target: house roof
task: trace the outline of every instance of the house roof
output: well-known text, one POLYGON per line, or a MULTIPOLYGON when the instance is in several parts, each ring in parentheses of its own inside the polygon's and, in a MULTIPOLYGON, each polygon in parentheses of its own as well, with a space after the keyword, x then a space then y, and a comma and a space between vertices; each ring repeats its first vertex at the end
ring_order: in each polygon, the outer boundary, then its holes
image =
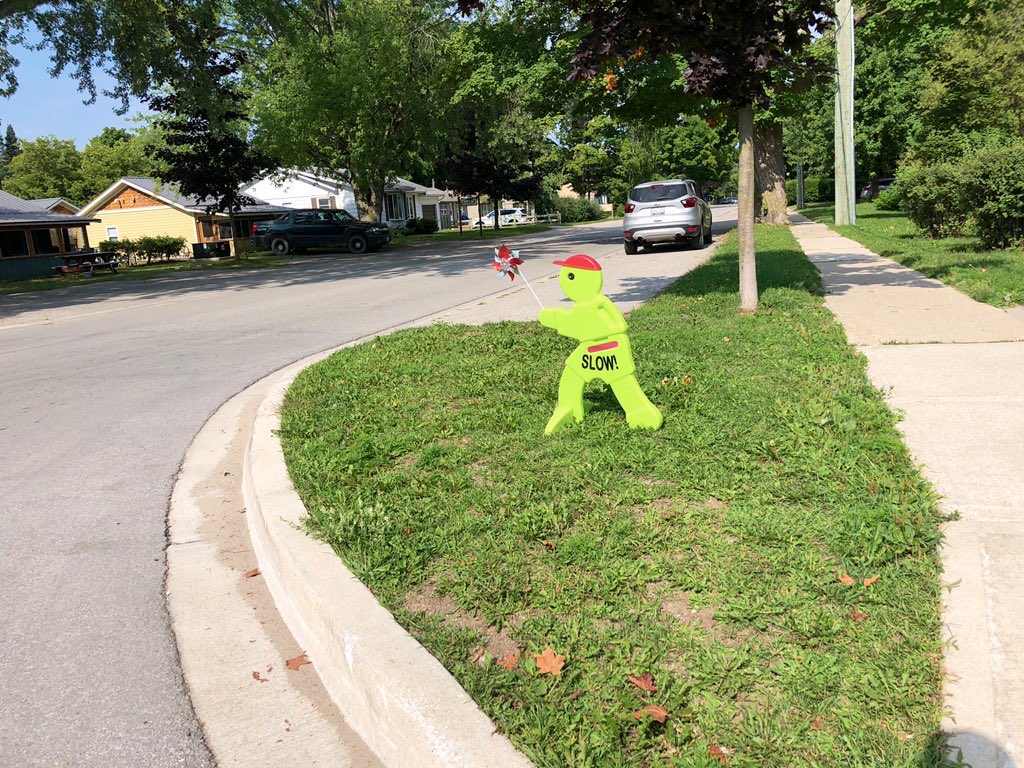
POLYGON ((61 197, 53 197, 51 198, 32 199, 25 201, 39 208, 50 211, 59 204, 62 204, 76 212, 80 211, 80 207, 73 204, 61 197))
POLYGON ((62 225, 78 225, 85 224, 98 220, 92 218, 54 213, 45 210, 37 205, 0 190, 0 224, 32 225, 39 224, 62 225))
MULTIPOLYGON (((279 169, 270 176, 300 177, 320 186, 338 188, 342 186, 349 186, 348 182, 321 175, 313 169, 279 169)), ((385 184, 385 191, 398 191, 437 197, 443 197, 447 194, 439 189, 424 186, 397 176, 394 181, 385 184)))
MULTIPOLYGON (((209 199, 183 195, 175 184, 163 183, 148 177, 122 177, 86 205, 82 210, 91 213, 95 211, 112 197, 127 187, 131 187, 151 196, 162 202, 191 214, 207 214, 209 199)), ((264 201, 249 196, 253 202, 241 207, 241 213, 264 213, 278 210, 285 211, 289 209, 272 206, 264 201)), ((213 215, 224 216, 225 212, 218 212, 213 215)))

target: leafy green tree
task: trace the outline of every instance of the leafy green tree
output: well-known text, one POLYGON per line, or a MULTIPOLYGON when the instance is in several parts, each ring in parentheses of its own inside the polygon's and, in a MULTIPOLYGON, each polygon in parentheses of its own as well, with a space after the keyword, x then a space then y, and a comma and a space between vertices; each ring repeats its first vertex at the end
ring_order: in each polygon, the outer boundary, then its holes
POLYGON ((132 132, 121 128, 103 128, 101 134, 89 140, 81 153, 80 178, 71 190, 72 198, 78 201, 89 202, 118 179, 125 176, 135 176, 150 177, 158 175, 156 162, 146 154, 147 143, 152 141, 153 129, 132 132))
POLYGON ((987 10, 972 23, 959 29, 948 38, 940 54, 929 60, 923 82, 921 121, 917 155, 923 159, 945 159, 958 154, 965 154, 985 145, 998 145, 1024 138, 1024 7, 1020 3, 1003 1, 988 4, 987 10))
POLYGON ((563 170, 574 191, 581 196, 589 197, 595 192, 606 191, 616 165, 620 130, 616 121, 606 115, 598 115, 579 126, 570 120, 563 121, 559 129, 563 170))
POLYGON ((194 99, 192 87, 173 88, 170 83, 165 91, 149 99, 149 107, 159 114, 154 123, 159 132, 159 143, 149 146, 152 157, 161 167, 161 180, 175 183, 183 194, 206 201, 207 210, 237 210, 252 199, 239 193, 242 185, 276 167, 277 161, 251 146, 248 133, 247 99, 240 86, 239 71, 244 59, 242 53, 223 54, 214 49, 211 38, 201 80, 212 85, 216 110, 209 109, 209 98, 194 99))
POLYGON ((448 102, 438 92, 450 79, 447 23, 439 5, 398 3, 388 0, 367 0, 338 6, 331 3, 302 3, 293 28, 280 30, 279 36, 269 42, 260 59, 254 57, 249 71, 257 146, 290 166, 316 169, 351 183, 362 218, 380 220, 386 183, 412 164, 411 157, 432 154, 445 127, 443 105, 448 102))
POLYGON ((32 141, 22 141, 22 150, 9 164, 9 174, 4 187, 9 193, 25 199, 53 197, 63 197, 77 204, 85 202, 74 195, 75 185, 79 183, 81 171, 81 156, 73 141, 59 139, 54 136, 45 136, 32 141))

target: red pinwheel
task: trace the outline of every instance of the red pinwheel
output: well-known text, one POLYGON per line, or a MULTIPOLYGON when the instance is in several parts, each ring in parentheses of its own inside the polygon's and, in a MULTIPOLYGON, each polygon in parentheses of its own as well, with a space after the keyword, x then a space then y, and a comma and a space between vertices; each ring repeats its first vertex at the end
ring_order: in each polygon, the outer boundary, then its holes
POLYGON ((496 248, 494 261, 492 265, 495 270, 504 275, 509 275, 510 281, 514 281, 515 277, 519 272, 518 267, 525 262, 519 258, 519 250, 510 250, 504 243, 500 248, 496 248))

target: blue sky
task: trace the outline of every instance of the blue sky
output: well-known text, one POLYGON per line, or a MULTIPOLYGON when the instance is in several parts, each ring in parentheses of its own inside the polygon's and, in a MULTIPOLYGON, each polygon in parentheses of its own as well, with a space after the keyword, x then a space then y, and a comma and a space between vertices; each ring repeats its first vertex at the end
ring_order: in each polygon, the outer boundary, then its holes
MULTIPOLYGON (((127 114, 120 116, 113 111, 120 104, 98 93, 96 102, 90 105, 83 104, 86 95, 78 91, 76 81, 67 74, 55 79, 49 76, 49 56, 47 52, 35 52, 16 47, 11 51, 21 62, 16 71, 19 83, 18 91, 10 98, 0 98, 0 131, 5 131, 8 124, 13 125, 17 136, 22 139, 34 139, 44 135, 54 135, 62 139, 72 139, 80 149, 105 127, 133 127, 132 118, 144 109, 140 103, 133 102, 127 114)), ((111 88, 113 81, 105 74, 96 72, 97 91, 111 88)))

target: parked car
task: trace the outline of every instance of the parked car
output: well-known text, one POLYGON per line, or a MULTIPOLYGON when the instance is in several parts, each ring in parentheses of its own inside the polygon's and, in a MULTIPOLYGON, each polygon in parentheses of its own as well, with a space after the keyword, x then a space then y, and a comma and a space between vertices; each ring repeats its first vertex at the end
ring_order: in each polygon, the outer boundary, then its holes
POLYGON ((738 199, 734 197, 727 197, 729 198, 724 198, 720 200, 720 204, 731 204, 733 205, 738 204, 738 199))
POLYGON ((391 240, 391 232, 385 224, 359 221, 344 210, 324 209, 299 209, 289 212, 272 221, 254 223, 251 235, 252 242, 260 249, 268 248, 279 256, 294 252, 301 252, 311 247, 342 247, 355 254, 377 251, 391 240))
MULTIPOLYGON (((500 216, 499 221, 501 225, 521 224, 526 223, 527 215, 523 209, 519 208, 506 208, 500 210, 500 216)), ((494 226, 494 210, 473 222, 473 226, 494 226)))
MULTIPOLYGON (((895 180, 894 178, 880 178, 878 181, 878 186, 877 190, 879 193, 889 188, 894 184, 895 180)), ((860 200, 869 201, 873 199, 871 188, 871 183, 863 187, 860 193, 860 200)))
POLYGON ((640 246, 649 247, 659 243, 684 242, 696 247, 712 242, 712 213, 710 207, 700 194, 699 186, 691 180, 676 179, 642 183, 632 190, 624 207, 623 229, 624 249, 627 254, 635 254, 640 246))

